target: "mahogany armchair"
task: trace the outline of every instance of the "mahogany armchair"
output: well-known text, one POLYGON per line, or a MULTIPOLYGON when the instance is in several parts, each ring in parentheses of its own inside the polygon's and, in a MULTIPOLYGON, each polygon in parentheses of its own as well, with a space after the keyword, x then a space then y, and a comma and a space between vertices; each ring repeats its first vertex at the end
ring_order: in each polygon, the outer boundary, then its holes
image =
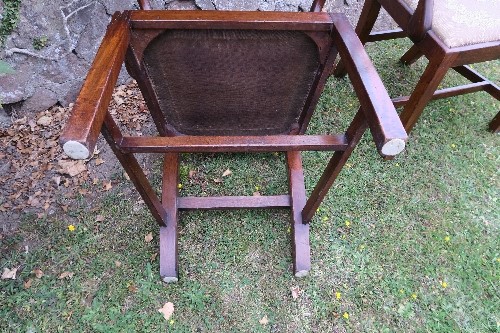
MULTIPOLYGON (((500 58, 500 2, 487 0, 467 0, 463 1, 445 0, 366 0, 356 28, 356 32, 362 43, 405 37, 409 37, 415 44, 402 56, 401 61, 406 64, 411 64, 423 55, 430 61, 410 96, 394 98, 393 101, 396 107, 404 106, 401 116, 402 123, 409 134, 429 100, 443 98, 480 91, 484 91, 500 101, 500 90, 498 86, 466 65, 500 58), (392 31, 371 32, 382 6, 402 29, 392 31), (437 89, 444 76, 451 68, 470 81, 469 84, 443 89, 437 89)), ((500 132, 500 111, 489 124, 489 129, 494 132, 500 132)), ((340 62, 334 70, 334 76, 343 76, 347 72, 340 62)))
POLYGON ((263 208, 290 208, 294 274, 298 277, 306 275, 310 268, 309 221, 368 126, 371 131, 378 150, 383 156, 395 156, 405 147, 406 133, 383 85, 356 35, 345 17, 341 14, 313 13, 166 11, 143 10, 118 13, 114 15, 76 102, 60 140, 67 155, 76 159, 88 159, 93 151, 100 131, 104 136, 160 226, 160 274, 164 282, 178 281, 177 236, 178 210, 201 209, 263 208), (286 152, 288 167, 289 193, 274 196, 184 197, 177 195, 179 153, 210 152, 271 152, 286 152), (360 103, 360 108, 345 133, 334 135, 304 135, 338 51, 342 57, 360 103), (159 134, 153 137, 132 137, 123 135, 107 110, 122 62, 137 81, 159 134), (300 151, 309 150, 335 151, 310 197, 306 198, 300 151), (156 195, 133 153, 164 153, 163 183, 160 200, 156 195))

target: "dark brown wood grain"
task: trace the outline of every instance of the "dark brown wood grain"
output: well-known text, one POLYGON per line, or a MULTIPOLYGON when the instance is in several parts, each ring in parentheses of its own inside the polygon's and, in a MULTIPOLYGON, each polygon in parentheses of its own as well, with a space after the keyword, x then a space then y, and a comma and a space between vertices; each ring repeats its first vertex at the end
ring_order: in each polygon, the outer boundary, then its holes
POLYGON ((138 1, 140 8, 140 9, 145 10, 150 10, 151 8, 151 6, 149 0, 138 0, 138 1))
POLYGON ((243 29, 248 30, 258 26, 259 30, 290 30, 313 31, 328 31, 331 27, 331 22, 327 13, 316 13, 304 12, 300 13, 286 12, 265 12, 265 16, 260 12, 248 12, 240 11, 236 12, 218 11, 169 11, 149 10, 147 11, 137 11, 131 12, 131 23, 133 29, 243 29))
POLYGON ((422 40, 427 32, 431 29, 432 23, 434 4, 434 0, 427 0, 425 1, 419 1, 417 7, 412 15, 408 23, 408 27, 407 32, 409 37, 415 42, 422 40))
POLYGON ((129 13, 116 13, 113 16, 110 24, 80 92, 74 106, 70 117, 60 137, 60 142, 63 144, 71 140, 79 143, 86 147, 90 154, 93 152, 105 115, 114 88, 124 59, 129 40, 128 17, 129 13))
POLYGON ((271 152, 280 151, 303 150, 331 151, 344 150, 347 145, 347 141, 343 135, 310 135, 306 136, 274 135, 272 136, 187 136, 165 137, 123 137, 119 145, 122 150, 128 152, 148 152, 152 153, 171 152, 182 152, 186 153, 207 152, 271 152))
POLYGON ((392 140, 397 139, 405 141, 407 138, 405 130, 402 125, 384 86, 379 76, 371 64, 371 62, 360 41, 355 35, 348 22, 333 15, 332 19, 336 28, 333 33, 333 37, 347 70, 348 75, 355 86, 355 90, 368 123, 379 152, 382 152, 384 145, 392 140))
POLYGON ((310 11, 311 12, 321 12, 323 9, 324 5, 326 1, 327 0, 314 0, 311 6, 310 11))
MULTIPOLYGON (((432 31, 433 0, 420 0, 414 12, 403 0, 366 0, 356 28, 357 33, 362 43, 403 37, 409 36, 415 44, 402 56, 401 61, 406 64, 411 64, 423 55, 430 61, 410 96, 404 96, 393 98, 395 106, 404 106, 401 118, 405 130, 409 133, 413 128, 428 102, 432 100, 460 95, 480 91, 484 91, 500 101, 500 91, 498 85, 484 77, 473 73, 464 65, 488 61, 500 58, 500 41, 485 42, 476 44, 457 47, 449 47, 432 31), (401 28, 402 32, 387 31, 377 32, 371 32, 381 8, 385 9, 401 28), (450 68, 461 68, 458 72, 473 83, 437 90, 443 78, 450 68)), ((341 61, 333 71, 334 75, 340 77, 346 75, 345 62, 341 61)), ((500 111, 489 125, 489 129, 494 132, 500 132, 498 121, 500 111)))

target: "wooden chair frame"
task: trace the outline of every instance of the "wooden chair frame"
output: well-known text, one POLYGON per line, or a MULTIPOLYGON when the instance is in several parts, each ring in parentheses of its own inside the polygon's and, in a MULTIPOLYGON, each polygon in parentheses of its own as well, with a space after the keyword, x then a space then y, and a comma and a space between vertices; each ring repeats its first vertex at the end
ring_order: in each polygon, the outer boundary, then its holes
MULTIPOLYGON (((394 97, 393 102, 396 107, 405 106, 400 117, 407 132, 410 133, 424 109, 430 100, 450 97, 480 91, 484 91, 500 101, 500 90, 498 86, 479 73, 470 68, 467 64, 489 61, 500 58, 500 41, 490 42, 451 48, 444 44, 436 34, 431 30, 434 0, 420 0, 414 12, 403 0, 366 0, 356 28, 356 32, 362 43, 408 37, 413 41, 414 45, 402 56, 401 61, 409 66, 423 55, 430 61, 410 96, 394 97), (402 29, 378 32, 371 32, 382 6, 402 29), (436 90, 450 67, 471 82, 470 84, 436 90)), ((500 132, 500 111, 489 124, 489 129, 494 132, 500 132)), ((334 75, 340 77, 346 74, 343 64, 339 63, 333 71, 334 75)))
POLYGON ((393 156, 404 149, 406 133, 383 85, 356 35, 343 14, 313 13, 162 11, 144 10, 119 13, 114 15, 76 102, 60 140, 66 154, 75 159, 85 159, 90 157, 101 132, 139 192, 160 227, 160 274, 164 282, 178 281, 177 234, 177 216, 179 210, 200 209, 263 208, 287 208, 291 210, 291 217, 294 274, 298 277, 306 275, 310 268, 309 223, 321 202, 366 129, 369 126, 380 154, 393 156), (167 29, 243 29, 300 31, 311 37, 321 54, 322 62, 297 127, 286 135, 250 136, 176 136, 165 127, 152 87, 144 77, 146 73, 141 63, 141 53, 152 38, 167 29), (273 196, 231 197, 179 197, 177 188, 178 180, 179 153, 210 152, 266 152, 285 151, 288 168, 289 194, 273 196), (329 74, 328 68, 332 67, 338 51, 342 56, 360 103, 360 108, 346 132, 339 135, 304 135, 308 124, 329 74), (137 80, 160 135, 153 137, 131 137, 123 135, 107 110, 120 69, 124 60, 130 74, 137 80), (308 200, 306 197, 300 151, 306 150, 336 151, 308 200), (160 201, 156 195, 133 153, 164 153, 163 183, 160 201), (136 38, 134 31, 147 31, 149 38, 136 38))

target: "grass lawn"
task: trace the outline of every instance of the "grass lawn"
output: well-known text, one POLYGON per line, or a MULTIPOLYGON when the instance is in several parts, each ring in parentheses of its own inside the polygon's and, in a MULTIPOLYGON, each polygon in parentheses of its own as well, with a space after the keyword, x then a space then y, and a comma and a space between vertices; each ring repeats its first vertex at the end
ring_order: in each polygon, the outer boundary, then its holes
MULTIPOLYGON (((180 214, 180 283, 166 285, 159 280, 158 245, 158 228, 149 213, 120 171, 113 175, 118 184, 91 203, 82 197, 68 211, 44 218, 26 214, 20 228, 2 241, 1 269, 21 266, 17 280, 0 280, 0 327, 2 332, 166 332, 250 332, 500 332, 499 274, 500 270, 499 224, 500 220, 499 137, 486 131, 487 124, 500 109, 500 104, 484 92, 432 102, 426 109, 410 138, 406 151, 392 161, 384 162, 378 155, 368 132, 354 152, 311 224, 312 270, 308 277, 296 280, 291 273, 289 214, 285 211, 274 210, 190 212, 180 214), (157 310, 167 302, 173 302, 176 311, 167 322, 157 310), (41 278, 34 277, 35 268, 44 272, 41 278), (298 297, 292 297, 291 289, 299 287, 298 297), (154 240, 145 243, 145 236, 151 232, 154 240), (71 272, 70 276, 60 278, 62 272, 71 272), (76 226, 74 231, 67 230, 70 224, 76 226)), ((250 195, 257 190, 263 194, 282 194, 287 188, 283 154, 183 155, 181 177, 183 194, 229 194, 250 195), (213 182, 228 168, 234 172, 221 183, 213 182), (196 179, 187 177, 191 169, 196 171, 196 179)), ((357 108, 349 82, 331 78, 308 133, 335 132, 349 122, 357 108)), ((368 45, 368 50, 392 95, 408 91, 425 65, 424 60, 409 68, 399 65, 396 60, 409 45, 405 40, 368 45)), ((311 191, 331 154, 311 152, 303 154, 307 191, 311 191)), ((500 82, 500 60, 476 66, 495 82, 500 82)), ((160 162, 150 177, 158 185, 160 162)), ((449 76, 447 82, 459 80, 454 76, 449 76)))

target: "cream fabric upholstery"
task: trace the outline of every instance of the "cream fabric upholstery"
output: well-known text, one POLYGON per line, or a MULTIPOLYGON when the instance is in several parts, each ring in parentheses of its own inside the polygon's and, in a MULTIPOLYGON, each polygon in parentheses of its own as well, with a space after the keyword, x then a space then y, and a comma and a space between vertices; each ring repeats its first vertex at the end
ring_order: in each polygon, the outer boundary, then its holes
MULTIPOLYGON (((434 7, 433 14, 432 29, 449 48, 500 40, 500 0, 434 0, 434 7)), ((411 8, 415 10, 419 0, 403 0, 411 8)))

